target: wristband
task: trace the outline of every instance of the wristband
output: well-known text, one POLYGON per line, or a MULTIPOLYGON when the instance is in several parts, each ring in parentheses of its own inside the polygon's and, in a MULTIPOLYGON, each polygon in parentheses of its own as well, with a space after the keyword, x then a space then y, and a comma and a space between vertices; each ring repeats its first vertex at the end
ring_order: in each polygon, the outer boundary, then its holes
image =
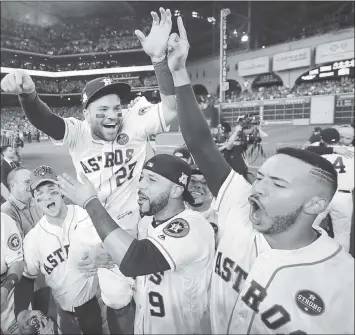
POLYGON ((98 196, 96 195, 94 195, 92 196, 84 202, 83 207, 85 210, 90 201, 94 199, 98 199, 98 196))
POLYGON ((20 98, 25 100, 34 101, 37 97, 38 96, 37 91, 34 91, 29 94, 25 93, 19 94, 19 96, 20 98))
POLYGON ((15 274, 9 274, 11 275, 6 276, 4 280, 2 281, 1 286, 3 288, 7 289, 8 293, 9 292, 16 286, 19 281, 19 279, 17 275, 15 274))
POLYGON ((175 95, 175 91, 173 79, 172 75, 169 69, 168 64, 167 58, 166 58, 162 61, 157 63, 153 63, 154 69, 155 71, 160 93, 168 96, 173 95, 175 95))

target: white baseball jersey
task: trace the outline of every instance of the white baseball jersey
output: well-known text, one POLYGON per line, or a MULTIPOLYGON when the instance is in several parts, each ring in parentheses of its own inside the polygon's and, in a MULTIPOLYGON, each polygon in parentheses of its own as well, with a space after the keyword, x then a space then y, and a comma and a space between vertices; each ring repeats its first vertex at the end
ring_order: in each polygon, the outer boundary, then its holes
MULTIPOLYGON (((106 306, 108 306, 114 309, 120 309, 128 305, 132 300, 135 283, 134 279, 123 275, 116 264, 112 269, 100 268, 98 270, 98 276, 102 299, 106 306)), ((71 264, 75 265, 78 260, 84 255, 84 252, 102 242, 92 222, 93 221, 87 221, 77 228, 73 236, 73 244, 75 245, 72 250, 75 255, 72 259, 71 264)), ((130 219, 130 216, 127 216, 121 220, 120 223, 130 219)))
MULTIPOLYGON (((322 156, 331 162, 338 173, 338 190, 335 194, 327 209, 316 218, 314 225, 320 225, 323 219, 329 214, 331 218, 332 222, 334 237, 335 240, 348 251, 350 246, 350 239, 353 204, 352 196, 351 192, 354 187, 354 158, 350 158, 337 154, 327 154, 322 156), (349 193, 339 192, 341 191, 349 191, 349 193)), ((354 152, 354 147, 347 147, 350 152, 354 152)))
POLYGON ((214 232, 208 221, 199 213, 186 208, 183 212, 163 223, 157 224, 152 221, 152 217, 146 217, 141 220, 138 227, 139 231, 139 239, 148 239, 159 249, 170 265, 171 270, 146 276, 140 276, 136 278, 136 290, 135 299, 136 303, 135 334, 197 334, 202 333, 201 322, 208 307, 208 289, 210 281, 214 255, 214 232))
POLYGON ((98 280, 96 275, 86 279, 85 274, 75 269, 71 262, 70 250, 73 236, 76 229, 90 219, 86 211, 78 206, 68 205, 68 211, 62 227, 51 224, 47 221, 46 216, 42 217, 36 226, 25 236, 24 243, 24 255, 25 263, 24 276, 34 279, 41 273, 44 275, 46 283, 52 290, 53 297, 61 309, 72 312, 74 311, 74 307, 80 306, 94 297, 98 289, 98 280))
MULTIPOLYGON (((11 217, 1 212, 1 278, 5 277, 10 266, 16 262, 23 261, 22 239, 16 223, 11 217)), ((7 299, 5 308, 1 313, 1 329, 4 334, 18 334, 19 331, 14 312, 14 300, 13 289, 9 294, 7 299)))
POLYGON ((97 189, 99 199, 113 219, 123 228, 128 229, 136 228, 140 218, 138 214, 137 194, 139 178, 145 161, 147 139, 149 135, 158 133, 167 130, 162 111, 162 104, 151 104, 143 96, 123 117, 121 130, 116 139, 112 142, 101 140, 93 140, 89 123, 73 118, 64 118, 66 128, 63 140, 59 141, 52 140, 55 145, 67 145, 79 179, 79 173, 84 173, 97 189), (131 216, 132 220, 127 220, 126 224, 130 222, 131 226, 123 226, 120 219, 125 216, 131 216))
POLYGON ((219 230, 222 234, 219 243, 215 260, 215 268, 212 276, 210 308, 213 334, 351 334, 354 330, 354 288, 353 281, 354 265, 353 258, 347 253, 321 229, 316 228, 321 235, 316 241, 306 247, 295 250, 285 250, 271 249, 264 236, 253 228, 249 220, 250 205, 247 200, 251 187, 242 176, 232 171, 220 189, 216 203, 218 208, 219 230))
MULTIPOLYGON (((338 154, 332 153, 334 154, 326 154, 322 156, 332 163, 335 169, 338 173, 338 189, 346 191, 346 190, 351 191, 354 187, 354 167, 355 163, 353 158, 346 157, 338 154)), ((349 151, 354 153, 354 147, 347 147, 349 151)))

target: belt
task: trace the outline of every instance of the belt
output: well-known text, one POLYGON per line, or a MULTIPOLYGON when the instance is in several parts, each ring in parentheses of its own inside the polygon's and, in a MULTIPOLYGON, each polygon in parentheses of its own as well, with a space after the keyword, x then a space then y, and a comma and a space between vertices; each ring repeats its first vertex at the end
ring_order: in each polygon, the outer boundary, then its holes
POLYGON ((351 195, 352 191, 350 190, 338 190, 338 192, 346 193, 350 193, 351 195))

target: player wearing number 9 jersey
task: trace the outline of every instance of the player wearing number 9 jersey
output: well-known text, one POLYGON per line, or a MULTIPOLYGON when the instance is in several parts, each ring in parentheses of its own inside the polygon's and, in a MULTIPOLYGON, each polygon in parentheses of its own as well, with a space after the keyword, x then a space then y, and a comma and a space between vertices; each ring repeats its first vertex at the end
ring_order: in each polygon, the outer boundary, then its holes
POLYGON ((209 222, 199 213, 185 208, 185 202, 192 204, 194 199, 188 189, 192 171, 190 166, 179 158, 171 155, 161 154, 153 157, 145 163, 139 185, 139 203, 141 214, 151 219, 144 218, 139 224, 139 239, 134 238, 115 224, 96 197, 93 185, 87 180, 82 184, 65 175, 59 177, 59 182, 66 195, 73 201, 86 209, 105 247, 124 275, 137 278, 135 298, 136 305, 135 334, 195 334, 202 333, 201 322, 207 314, 208 292, 214 254, 214 232, 209 222))

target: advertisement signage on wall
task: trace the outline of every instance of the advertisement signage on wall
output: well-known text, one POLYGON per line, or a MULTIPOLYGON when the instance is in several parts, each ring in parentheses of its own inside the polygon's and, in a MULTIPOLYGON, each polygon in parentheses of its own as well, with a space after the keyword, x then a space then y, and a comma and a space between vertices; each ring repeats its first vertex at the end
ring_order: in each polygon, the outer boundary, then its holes
POLYGON ((260 57, 252 59, 241 61, 238 64, 238 75, 242 77, 254 75, 258 74, 267 73, 269 72, 269 58, 270 57, 266 56, 264 57, 260 57))
POLYGON ((273 57, 273 71, 278 71, 303 67, 310 66, 311 62, 311 52, 310 48, 302 48, 304 49, 292 50, 292 51, 275 54, 273 57))
POLYGON ((354 39, 352 38, 318 45, 316 48, 315 64, 320 64, 330 62, 347 59, 354 58, 354 39))
POLYGON ((332 78, 333 79, 338 79, 344 77, 354 77, 355 67, 355 59, 347 59, 349 60, 338 61, 321 65, 307 72, 302 75, 296 80, 296 84, 299 84, 303 82, 311 81, 324 80, 332 78))

